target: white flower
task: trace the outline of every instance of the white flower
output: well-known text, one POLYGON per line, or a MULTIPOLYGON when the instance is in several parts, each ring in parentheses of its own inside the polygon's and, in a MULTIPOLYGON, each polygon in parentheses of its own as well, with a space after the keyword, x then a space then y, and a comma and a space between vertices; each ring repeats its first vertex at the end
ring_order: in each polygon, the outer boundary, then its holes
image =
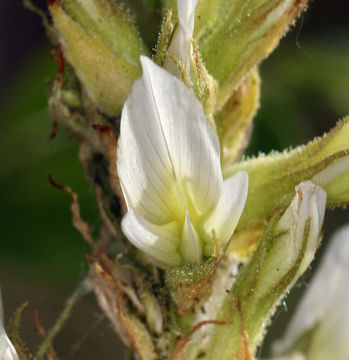
MULTIPOLYGON (((179 60, 185 71, 189 74, 190 72, 190 63, 192 56, 193 49, 191 41, 192 41, 194 26, 194 20, 195 10, 198 0, 177 0, 178 18, 178 26, 176 30, 168 50, 169 53, 177 59, 179 60)), ((173 74, 179 76, 181 79, 177 66, 172 59, 168 59, 165 63, 164 67, 173 74)))
POLYGON ((348 281, 349 277, 349 224, 335 233, 321 263, 316 273, 298 307, 287 329, 283 340, 278 342, 275 347, 276 352, 279 353, 289 350, 298 338, 306 332, 311 331, 311 339, 309 345, 306 350, 307 360, 327 360, 331 359, 342 360, 349 360, 349 285, 348 281))
POLYGON ((3 310, 1 292, 0 290, 0 360, 17 360, 19 359, 15 349, 14 348, 5 331, 3 321, 3 310))
POLYGON ((201 104, 183 83, 145 57, 141 57, 143 76, 135 82, 123 109, 117 157, 117 166, 121 184, 128 208, 128 212, 123 219, 122 228, 128 239, 160 266, 176 266, 186 263, 198 263, 206 256, 211 256, 215 248, 215 236, 222 248, 226 246, 236 226, 243 209, 247 195, 248 177, 246 173, 241 172, 223 181, 220 162, 219 143, 217 135, 207 120, 201 104))

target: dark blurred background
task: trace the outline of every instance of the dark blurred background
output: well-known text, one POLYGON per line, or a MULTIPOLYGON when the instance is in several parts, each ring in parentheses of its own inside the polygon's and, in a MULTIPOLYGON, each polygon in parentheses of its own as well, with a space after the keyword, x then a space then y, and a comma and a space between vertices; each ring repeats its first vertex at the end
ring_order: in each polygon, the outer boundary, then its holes
MULTIPOLYGON (((39 18, 24 8, 19 0, 1 0, 0 5, 0 165, 1 201, 0 279, 7 319, 22 302, 29 301, 30 305, 24 316, 22 336, 34 351, 38 338, 34 330, 33 307, 40 306, 43 325, 49 327, 59 313, 65 301, 84 277, 87 270, 85 255, 87 248, 80 236, 71 226, 70 197, 48 185, 48 174, 52 174, 58 182, 68 185, 78 191, 83 215, 93 228, 98 228, 99 224, 94 196, 84 176, 83 169, 77 158, 78 143, 66 135, 63 129, 59 129, 57 138, 50 143, 49 138, 52 127, 51 121, 47 114, 46 80, 55 77, 57 65, 50 57, 50 46, 39 18)), ((307 12, 300 18, 295 26, 282 41, 280 46, 262 66, 261 71, 263 81, 261 107, 257 116, 251 145, 248 150, 249 154, 279 150, 304 143, 328 130, 335 125, 336 121, 349 113, 349 5, 345 0, 329 1, 312 1, 307 12)), ((62 359, 122 359, 121 352, 106 320, 90 296, 81 302, 55 343, 62 359)), ((310 270, 300 281, 283 307, 277 311, 275 324, 270 331, 270 337, 280 336, 280 331, 301 292, 311 275, 310 270)), ((327 211, 324 230, 324 244, 335 228, 349 220, 348 210, 327 211)), ((264 348, 264 354, 268 353, 268 339, 264 348)), ((320 257, 312 264, 315 269, 320 257)))

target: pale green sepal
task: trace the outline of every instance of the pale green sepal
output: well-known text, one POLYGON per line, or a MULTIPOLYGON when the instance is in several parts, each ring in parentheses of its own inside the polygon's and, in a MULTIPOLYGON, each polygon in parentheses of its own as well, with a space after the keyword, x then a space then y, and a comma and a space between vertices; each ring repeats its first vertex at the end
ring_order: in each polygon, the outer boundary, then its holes
POLYGON ((306 145, 281 153, 272 153, 268 156, 263 155, 243 161, 225 169, 223 173, 225 179, 240 170, 247 171, 249 178, 249 190, 245 208, 238 225, 237 231, 247 229, 264 223, 267 218, 271 216, 276 206, 286 206, 292 199, 294 187, 299 183, 306 180, 311 180, 323 187, 327 194, 327 206, 333 206, 346 205, 349 201, 349 172, 348 167, 349 145, 349 118, 345 118, 337 124, 335 128, 321 138, 316 139, 306 145))
POLYGON ((62 0, 62 4, 67 14, 85 30, 91 36, 98 39, 116 55, 122 57, 140 71, 140 64, 139 59, 140 55, 149 53, 148 52, 129 16, 126 15, 126 11, 117 2, 108 0, 62 0))
POLYGON ((172 20, 172 10, 168 10, 166 14, 163 19, 156 46, 155 51, 156 49, 156 52, 153 57, 154 62, 158 65, 162 66, 167 56, 167 51, 169 44, 170 41, 173 34, 174 26, 171 20, 172 20))
POLYGON ((84 2, 86 8, 80 8, 82 4, 78 0, 67 2, 70 10, 74 9, 77 13, 70 11, 74 15, 79 14, 79 16, 71 16, 57 1, 49 7, 54 26, 58 33, 65 59, 69 62, 90 97, 102 111, 112 116, 119 115, 134 80, 141 75, 141 68, 138 56, 146 51, 140 43, 137 33, 134 33, 134 40, 129 34, 134 30, 132 24, 127 22, 125 18, 121 18, 119 12, 109 13, 109 17, 104 24, 106 8, 100 3, 100 8, 92 1, 84 2), (91 11, 93 3, 99 11, 91 11), (99 21, 99 16, 103 17, 103 21, 99 21), (129 41, 121 40, 124 36, 129 41), (120 30, 124 29, 126 35, 120 30), (130 28, 126 31, 127 24, 130 28))
POLYGON ((222 108, 237 86, 253 67, 267 57, 276 46, 292 22, 305 7, 309 0, 263 0, 259 1, 249 0, 200 0, 196 10, 194 37, 198 43, 204 61, 209 73, 219 82, 219 90, 217 98, 217 109, 222 108))
POLYGON ((216 113, 214 117, 221 146, 221 161, 223 169, 227 168, 240 159, 249 142, 252 131, 253 125, 252 121, 259 107, 260 91, 261 82, 258 69, 254 68, 251 72, 241 83, 222 109, 222 110, 216 113))
POLYGON ((208 348, 211 349, 203 359, 208 360, 218 359, 223 360, 230 360, 237 357, 245 330, 253 353, 262 340, 264 332, 277 305, 290 287, 294 283, 310 264, 317 248, 324 215, 326 200, 326 195, 323 190, 310 182, 306 182, 299 185, 296 190, 296 195, 290 205, 283 214, 276 213, 268 224, 257 249, 248 264, 244 267, 233 285, 231 292, 227 295, 218 313, 218 320, 223 320, 229 323, 222 326, 215 326, 213 335, 208 348))

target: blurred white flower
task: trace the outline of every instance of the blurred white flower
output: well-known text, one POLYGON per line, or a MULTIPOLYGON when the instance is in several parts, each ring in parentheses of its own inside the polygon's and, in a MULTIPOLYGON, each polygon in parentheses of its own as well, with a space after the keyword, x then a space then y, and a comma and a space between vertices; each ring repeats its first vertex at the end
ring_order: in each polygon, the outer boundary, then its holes
POLYGON ((17 360, 19 359, 15 349, 14 348, 5 331, 4 326, 3 305, 2 306, 1 288, 0 291, 0 360, 17 360))
POLYGON ((349 360, 349 260, 349 224, 335 233, 322 260, 316 273, 298 307, 286 331, 284 338, 275 345, 275 354, 285 353, 292 349, 297 340, 306 335, 307 343, 305 352, 307 360, 328 360, 332 359, 341 360, 349 360))
POLYGON ((176 266, 186 263, 200 263, 204 256, 212 256, 217 242, 222 249, 227 245, 243 210, 247 194, 248 182, 247 172, 240 172, 223 181, 220 160, 219 143, 217 135, 205 116, 202 105, 183 83, 145 57, 141 57, 143 76, 135 82, 123 109, 117 157, 117 166, 121 184, 128 208, 128 212, 122 220, 122 229, 129 240, 160 266, 176 266))

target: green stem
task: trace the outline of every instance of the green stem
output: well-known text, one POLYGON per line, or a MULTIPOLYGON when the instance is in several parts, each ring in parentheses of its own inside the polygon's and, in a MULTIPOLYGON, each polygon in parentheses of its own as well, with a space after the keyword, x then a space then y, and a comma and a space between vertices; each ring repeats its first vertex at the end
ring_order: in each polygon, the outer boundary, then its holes
POLYGON ((74 293, 68 300, 65 307, 57 320, 53 326, 49 331, 46 337, 40 346, 35 357, 35 360, 43 360, 45 355, 51 346, 55 338, 59 332, 63 327, 70 316, 75 305, 80 298, 91 290, 91 285, 89 279, 90 278, 86 278, 77 289, 74 293))
POLYGON ((70 316, 72 312, 74 306, 78 299, 78 298, 75 293, 71 298, 69 298, 64 309, 54 325, 49 331, 47 336, 40 346, 35 357, 36 360, 43 360, 45 355, 52 344, 52 343, 54 339, 65 324, 65 323, 70 316))

